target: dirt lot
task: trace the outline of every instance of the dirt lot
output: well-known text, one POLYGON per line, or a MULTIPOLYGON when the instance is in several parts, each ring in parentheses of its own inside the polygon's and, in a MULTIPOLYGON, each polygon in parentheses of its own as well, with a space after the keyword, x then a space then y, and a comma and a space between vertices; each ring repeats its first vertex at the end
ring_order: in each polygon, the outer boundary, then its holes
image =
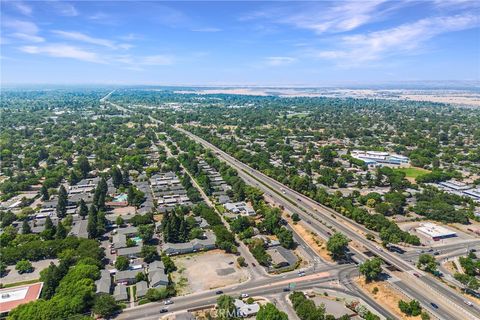
POLYGON ((405 297, 394 289, 386 282, 382 281, 376 282, 366 283, 364 277, 358 277, 355 281, 360 288, 380 304, 386 308, 394 314, 399 319, 406 319, 410 320, 415 319, 421 319, 421 316, 413 317, 409 317, 404 314, 399 310, 398 306, 398 302, 401 300, 408 301, 409 299, 405 297), (375 294, 372 293, 375 287, 378 288, 378 292, 375 294))
POLYGON ((206 252, 179 256, 172 258, 177 267, 177 271, 173 273, 173 280, 177 285, 177 289, 180 295, 184 295, 188 294, 222 287, 246 281, 249 278, 246 269, 238 267, 236 263, 236 256, 231 254, 227 254, 220 250, 214 250, 206 252), (233 262, 233 264, 228 263, 233 262))
POLYGON ((316 234, 308 229, 301 223, 293 224, 293 221, 288 221, 290 225, 303 240, 324 260, 328 262, 334 262, 332 258, 326 248, 326 242, 316 234))

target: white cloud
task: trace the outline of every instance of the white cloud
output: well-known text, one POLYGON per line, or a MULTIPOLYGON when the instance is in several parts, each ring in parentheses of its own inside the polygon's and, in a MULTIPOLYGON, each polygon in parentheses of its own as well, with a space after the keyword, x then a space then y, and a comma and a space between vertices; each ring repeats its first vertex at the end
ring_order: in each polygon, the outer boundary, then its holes
POLYGON ((272 66, 281 66, 290 64, 296 61, 296 59, 292 57, 280 56, 271 56, 273 57, 269 57, 265 58, 266 62, 267 65, 272 66))
POLYGON ((66 58, 70 58, 78 60, 91 62, 98 63, 105 63, 100 58, 97 53, 85 50, 81 48, 63 44, 48 44, 50 45, 38 46, 25 46, 18 48, 23 52, 31 54, 42 54, 53 57, 66 58))
POLYGON ((262 18, 266 18, 276 23, 291 25, 298 28, 311 30, 318 34, 330 32, 330 33, 351 31, 361 26, 378 20, 384 18, 387 12, 394 10, 404 4, 391 4, 387 7, 383 5, 387 0, 380 0, 362 1, 351 0, 347 1, 342 1, 332 4, 326 2, 316 3, 303 3, 297 7, 293 8, 291 6, 279 7, 257 12, 241 19, 246 20, 262 18))
POLYGON ((118 44, 113 41, 107 39, 99 38, 92 37, 83 33, 74 31, 53 30, 52 32, 66 39, 71 40, 83 42, 96 45, 101 46, 107 47, 111 49, 124 49, 126 50, 132 47, 130 44, 118 44))
POLYGON ((7 18, 3 18, 5 19, 2 19, 2 24, 6 27, 20 33, 29 34, 36 34, 39 30, 39 29, 35 23, 27 21, 14 19, 7 18))
POLYGON ((23 41, 36 43, 43 42, 45 39, 39 36, 38 35, 39 29, 35 23, 28 21, 6 18, 2 19, 2 25, 13 32, 7 36, 19 39, 23 41))
POLYGON ((13 33, 8 36, 14 37, 18 39, 23 40, 29 42, 37 43, 44 42, 45 40, 44 38, 39 36, 30 34, 20 33, 16 32, 18 33, 13 33))
POLYGON ((24 15, 31 16, 33 9, 32 11, 32 7, 29 6, 24 3, 19 1, 14 1, 16 2, 10 2, 15 8, 17 10, 22 14, 24 15))
POLYGON ((80 14, 79 13, 74 5, 68 2, 62 1, 50 1, 48 2, 56 12, 60 15, 70 17, 77 16, 80 14))
POLYGON ((479 19, 473 15, 468 14, 445 17, 438 17, 421 19, 415 22, 401 25, 393 28, 362 34, 340 37, 340 47, 338 50, 314 51, 313 55, 318 58, 338 60, 349 65, 358 65, 368 61, 379 60, 387 56, 414 52, 422 47, 426 41, 440 34, 468 29, 479 25, 479 19))
POLYGON ((205 28, 200 28, 192 29, 193 32, 218 32, 222 31, 222 29, 213 27, 203 27, 205 28))

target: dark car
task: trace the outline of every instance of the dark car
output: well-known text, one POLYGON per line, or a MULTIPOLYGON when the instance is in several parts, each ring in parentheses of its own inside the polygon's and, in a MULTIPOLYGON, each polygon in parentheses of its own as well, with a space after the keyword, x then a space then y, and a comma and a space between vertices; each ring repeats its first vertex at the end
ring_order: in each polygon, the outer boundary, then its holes
POLYGON ((432 302, 430 303, 433 308, 437 309, 440 307, 438 305, 432 302))
POLYGON ((251 264, 253 265, 251 266, 256 267, 256 264, 254 263, 251 264))
POLYGON ((284 288, 283 289, 284 292, 289 292, 290 290, 290 288, 288 287, 286 287, 284 288))
POLYGON ((218 295, 223 294, 223 291, 221 290, 217 290, 215 293, 218 295))
POLYGON ((168 309, 164 308, 163 307, 160 311, 160 313, 164 313, 168 312, 168 309))

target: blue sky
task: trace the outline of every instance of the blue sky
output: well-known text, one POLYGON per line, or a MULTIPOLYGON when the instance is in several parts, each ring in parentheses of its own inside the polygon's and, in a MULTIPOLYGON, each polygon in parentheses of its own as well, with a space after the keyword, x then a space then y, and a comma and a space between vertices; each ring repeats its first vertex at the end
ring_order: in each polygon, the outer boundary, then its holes
POLYGON ((278 1, 253 2, 213 1, 174 2, 96 1, 67 2, 63 1, 1 1, 1 83, 116 84, 277 85, 320 85, 344 83, 378 83, 390 81, 449 80, 480 80, 480 8, 474 1, 450 0, 426 1, 377 1, 296 2, 278 1))

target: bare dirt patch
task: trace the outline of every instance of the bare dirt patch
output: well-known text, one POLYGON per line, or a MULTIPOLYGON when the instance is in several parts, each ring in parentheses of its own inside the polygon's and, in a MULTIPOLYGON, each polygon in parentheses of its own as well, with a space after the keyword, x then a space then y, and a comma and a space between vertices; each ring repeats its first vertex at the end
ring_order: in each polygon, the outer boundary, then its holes
POLYGON ((405 297, 388 284, 388 282, 383 281, 373 282, 367 283, 364 277, 360 277, 354 280, 362 290, 369 295, 380 304, 385 307, 390 311, 395 314, 398 319, 406 319, 410 320, 415 319, 421 319, 421 316, 411 317, 407 316, 400 311, 398 304, 400 300, 409 301, 409 299, 405 297), (374 288, 378 289, 377 293, 373 295, 374 288))
POLYGON ((287 218, 290 225, 301 238, 325 261, 333 263, 334 261, 326 248, 326 242, 315 233, 309 230, 304 226, 300 223, 294 224, 291 220, 287 218))
POLYGON ((176 284, 180 295, 184 295, 188 294, 222 287, 246 281, 249 278, 246 269, 239 267, 236 262, 236 256, 231 254, 227 254, 220 250, 213 250, 207 252, 178 256, 172 258, 177 267, 177 271, 172 274, 173 280, 176 284))

